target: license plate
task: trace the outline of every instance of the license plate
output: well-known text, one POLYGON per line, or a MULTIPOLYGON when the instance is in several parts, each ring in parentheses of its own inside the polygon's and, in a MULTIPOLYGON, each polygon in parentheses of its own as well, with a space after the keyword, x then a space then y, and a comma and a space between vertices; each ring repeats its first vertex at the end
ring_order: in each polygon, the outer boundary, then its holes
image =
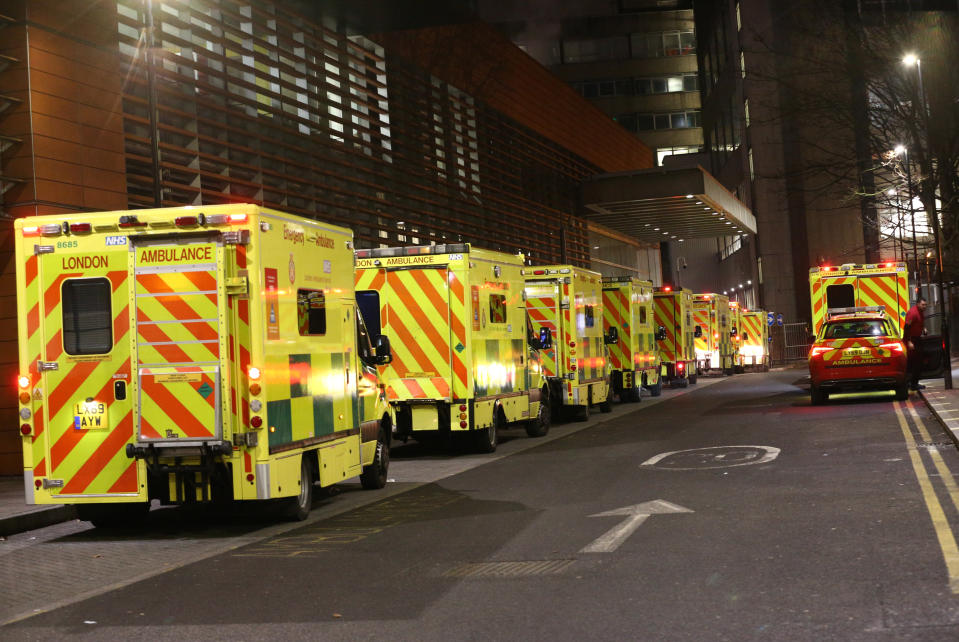
POLYGON ((93 401, 77 402, 75 406, 74 423, 74 430, 104 430, 109 428, 107 407, 104 403, 93 401))
POLYGON ((851 348, 845 350, 844 353, 845 356, 866 356, 871 354, 871 350, 868 348, 851 348))

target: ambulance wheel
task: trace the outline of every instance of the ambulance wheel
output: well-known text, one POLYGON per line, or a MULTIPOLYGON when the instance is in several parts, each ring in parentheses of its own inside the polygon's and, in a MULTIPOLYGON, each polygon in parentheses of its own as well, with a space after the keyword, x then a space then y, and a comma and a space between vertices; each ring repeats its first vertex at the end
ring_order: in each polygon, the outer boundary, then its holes
POLYGON ((722 373, 725 376, 732 376, 734 373, 734 369, 732 368, 723 368, 722 373))
POLYGON ((688 387, 689 383, 688 378, 678 378, 671 381, 671 385, 675 387, 684 388, 688 387))
POLYGON ((373 462, 363 468, 360 478, 362 487, 369 490, 380 489, 386 485, 387 481, 390 456, 390 450, 386 434, 386 429, 381 426, 379 430, 375 448, 375 452, 373 462))
POLYGON ((473 434, 475 450, 481 453, 494 453, 498 444, 498 430, 504 427, 503 416, 502 411, 498 409, 493 412, 495 412, 493 422, 488 428, 476 431, 473 434))
POLYGON ((539 409, 536 417, 528 421, 526 425, 526 432, 529 437, 541 437, 547 434, 551 425, 551 407, 549 398, 544 393, 539 404, 539 409))
POLYGON ((827 394, 822 391, 820 387, 815 385, 810 385, 810 396, 812 405, 823 405, 827 398, 827 394))
POLYGON ((660 377, 655 385, 650 386, 646 386, 650 393, 651 397, 659 397, 662 392, 662 378, 660 377))
POLYGON ((689 375, 688 380, 690 384, 696 384, 698 380, 698 374, 693 374, 689 375))
POLYGON ((307 457, 305 455, 301 460, 301 476, 299 492, 297 496, 283 499, 283 509, 282 513, 284 518, 290 521, 302 521, 306 519, 312 507, 313 491, 313 476, 312 467, 307 457))
POLYGON ((135 503, 109 504, 84 504, 76 506, 78 518, 82 521, 90 521, 96 528, 111 529, 123 529, 135 527, 144 521, 150 509, 150 502, 139 502, 135 503))
POLYGON ((734 373, 738 374, 742 374, 745 373, 745 367, 741 365, 738 365, 734 366, 734 373))
POLYGON ((627 401, 635 403, 641 401, 641 387, 636 386, 627 390, 627 401))
POLYGON ((586 405, 580 406, 575 406, 573 411, 574 413, 574 419, 579 422, 584 422, 589 420, 590 416, 590 408, 588 402, 586 405))
POLYGON ((601 402, 597 404, 601 413, 609 413, 612 411, 610 399, 611 394, 611 389, 609 386, 607 389, 607 397, 601 402))
POLYGON ((903 401, 907 400, 909 395, 908 384, 904 383, 904 384, 895 388, 895 400, 899 401, 903 401))

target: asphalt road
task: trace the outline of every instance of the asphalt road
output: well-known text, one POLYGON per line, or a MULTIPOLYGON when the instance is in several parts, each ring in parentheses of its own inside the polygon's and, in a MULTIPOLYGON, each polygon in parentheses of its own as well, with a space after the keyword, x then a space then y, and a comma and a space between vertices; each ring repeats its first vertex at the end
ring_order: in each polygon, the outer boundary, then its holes
MULTIPOLYGON (((145 532, 121 537, 84 528, 15 543, 24 560, 22 583, 29 590, 31 563, 52 551, 73 550, 84 557, 120 547, 133 559, 175 559, 179 544, 195 549, 196 560, 109 591, 110 579, 97 579, 78 602, 54 591, 44 612, 0 628, 0 639, 206 639, 581 640, 959 640, 959 487, 959 453, 917 398, 901 405, 887 397, 841 398, 823 407, 811 407, 798 370, 740 375, 654 405, 646 401, 599 425, 463 470, 424 485, 394 486, 392 496, 293 528, 276 528, 263 521, 171 511, 154 516, 145 532)), ((466 458, 425 453, 416 445, 396 448, 400 469, 466 458)))

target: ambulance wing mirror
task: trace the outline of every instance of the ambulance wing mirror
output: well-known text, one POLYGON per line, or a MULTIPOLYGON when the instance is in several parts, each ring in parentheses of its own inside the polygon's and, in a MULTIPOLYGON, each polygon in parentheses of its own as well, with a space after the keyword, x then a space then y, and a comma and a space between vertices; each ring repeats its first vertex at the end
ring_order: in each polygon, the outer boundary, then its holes
POLYGON ((666 331, 663 326, 659 326, 656 331, 655 336, 656 341, 662 341, 666 339, 666 331))
POLYGON ((615 327, 610 327, 608 332, 604 338, 605 344, 610 345, 618 343, 619 338, 618 333, 618 329, 615 327))
POLYGON ((391 363, 393 356, 391 350, 390 342, 388 337, 384 335, 378 335, 375 341, 375 362, 379 365, 385 365, 391 363))
POLYGON ((737 329, 734 327, 733 327, 730 332, 730 337, 735 338, 737 335, 737 329))
POLYGON ((700 338, 704 335, 703 334, 701 326, 697 325, 696 324, 694 331, 694 337, 696 338, 700 338))

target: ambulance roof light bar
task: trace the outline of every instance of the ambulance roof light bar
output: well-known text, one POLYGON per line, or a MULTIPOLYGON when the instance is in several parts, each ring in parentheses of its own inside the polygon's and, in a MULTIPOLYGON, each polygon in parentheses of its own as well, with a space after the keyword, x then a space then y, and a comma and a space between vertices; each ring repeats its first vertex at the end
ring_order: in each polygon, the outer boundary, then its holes
POLYGON ((422 246, 413 246, 380 248, 364 249, 356 250, 355 255, 358 259, 391 257, 459 253, 468 253, 470 245, 466 243, 458 243, 454 244, 442 244, 422 246))
POLYGON ((885 315, 887 309, 883 306, 861 306, 857 307, 831 308, 827 309, 827 318, 830 318, 834 316, 844 315, 867 314, 876 314, 885 315))

